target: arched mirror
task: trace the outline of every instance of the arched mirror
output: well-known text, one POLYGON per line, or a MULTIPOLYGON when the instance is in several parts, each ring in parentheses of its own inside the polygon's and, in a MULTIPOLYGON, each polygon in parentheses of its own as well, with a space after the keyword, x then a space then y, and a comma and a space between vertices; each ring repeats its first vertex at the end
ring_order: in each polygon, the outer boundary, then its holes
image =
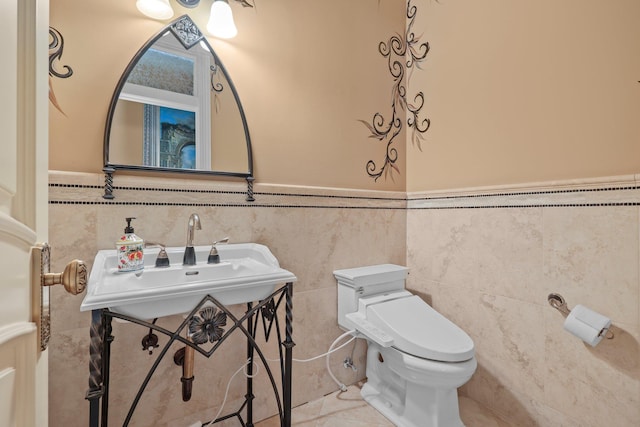
POLYGON ((154 171, 189 174, 206 174, 245 178, 248 184, 248 200, 252 200, 253 168, 251 142, 244 112, 235 88, 225 68, 203 34, 186 14, 168 25, 144 45, 132 59, 119 81, 111 101, 105 128, 104 146, 105 198, 113 198, 113 173, 117 170, 154 171))

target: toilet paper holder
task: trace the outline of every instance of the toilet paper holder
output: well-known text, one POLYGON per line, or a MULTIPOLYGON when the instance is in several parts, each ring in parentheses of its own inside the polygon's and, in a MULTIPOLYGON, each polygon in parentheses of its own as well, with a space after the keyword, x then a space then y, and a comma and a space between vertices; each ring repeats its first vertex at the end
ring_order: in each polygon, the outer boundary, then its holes
MULTIPOLYGON (((565 317, 569 315, 571 311, 568 307, 564 298, 560 294, 554 293, 550 293, 548 296, 548 301, 551 306, 555 308, 562 313, 565 317)), ((615 338, 613 332, 609 329, 603 329, 599 335, 606 334, 604 338, 611 339, 615 338)))
POLYGON ((560 311, 563 315, 568 316, 570 312, 570 310, 567 305, 563 297, 559 294, 555 293, 548 294, 548 301, 550 305, 560 311))

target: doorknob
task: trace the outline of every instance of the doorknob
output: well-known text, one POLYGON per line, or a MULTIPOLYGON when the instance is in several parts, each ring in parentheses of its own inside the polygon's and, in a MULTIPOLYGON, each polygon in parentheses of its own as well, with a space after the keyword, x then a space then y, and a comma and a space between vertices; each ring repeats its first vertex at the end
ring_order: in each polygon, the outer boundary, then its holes
POLYGON ((39 346, 42 351, 46 350, 51 335, 50 326, 50 308, 49 287, 58 284, 62 284, 67 292, 71 294, 76 295, 84 291, 87 283, 87 269, 85 263, 77 259, 69 262, 62 273, 50 273, 50 246, 46 243, 41 243, 31 247, 31 272, 32 294, 32 305, 33 321, 36 325, 38 329, 39 346))
POLYGON ((43 274, 42 283, 43 286, 51 286, 59 284, 62 284, 67 292, 73 295, 76 295, 83 292, 86 286, 87 280, 87 271, 85 263, 81 260, 75 259, 67 264, 67 265, 62 273, 47 273, 43 274))

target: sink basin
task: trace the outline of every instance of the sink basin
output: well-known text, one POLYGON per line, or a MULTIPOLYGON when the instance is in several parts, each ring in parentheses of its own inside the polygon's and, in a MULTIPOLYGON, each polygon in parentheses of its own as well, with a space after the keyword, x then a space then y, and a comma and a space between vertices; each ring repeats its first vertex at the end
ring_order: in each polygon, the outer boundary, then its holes
POLYGON ((108 308, 112 311, 142 319, 149 319, 183 313, 189 313, 204 296, 210 295, 224 305, 244 303, 261 300, 270 295, 275 290, 277 285, 296 281, 296 277, 290 272, 281 268, 277 260, 266 246, 252 243, 217 245, 221 262, 217 264, 207 264, 207 259, 211 246, 195 246, 197 264, 193 266, 182 266, 184 247, 170 247, 166 249, 170 262, 170 267, 155 267, 155 260, 160 248, 145 249, 144 254, 145 269, 134 272, 121 272, 117 270, 117 250, 102 250, 97 253, 89 278, 86 295, 81 305, 81 311, 108 308))

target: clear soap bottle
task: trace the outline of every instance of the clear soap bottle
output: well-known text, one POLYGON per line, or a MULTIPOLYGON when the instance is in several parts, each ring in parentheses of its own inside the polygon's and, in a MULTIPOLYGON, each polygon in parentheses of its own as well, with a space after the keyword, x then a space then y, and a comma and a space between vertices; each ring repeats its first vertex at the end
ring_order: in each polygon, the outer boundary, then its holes
POLYGON ((131 225, 131 221, 136 217, 126 217, 127 224, 124 233, 116 243, 118 263, 118 271, 123 271, 121 272, 142 270, 144 267, 144 255, 143 251, 144 247, 144 241, 134 233, 134 229, 131 225))

